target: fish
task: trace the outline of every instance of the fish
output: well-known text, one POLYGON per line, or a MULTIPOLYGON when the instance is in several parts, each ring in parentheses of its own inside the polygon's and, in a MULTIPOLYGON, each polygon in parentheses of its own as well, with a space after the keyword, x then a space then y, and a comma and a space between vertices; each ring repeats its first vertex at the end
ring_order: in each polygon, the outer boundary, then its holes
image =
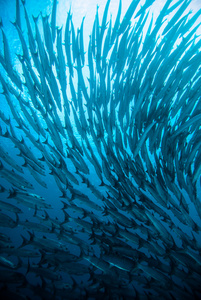
POLYGON ((3 166, 2 162, 0 162, 0 176, 7 179, 12 185, 19 188, 24 189, 27 187, 31 189, 33 189, 33 187, 32 183, 31 183, 25 179, 20 175, 15 172, 14 171, 14 170, 11 171, 3 166))
POLYGON ((4 210, 10 211, 17 214, 22 213, 22 210, 16 206, 10 203, 4 201, 0 201, 0 210, 6 209, 4 210))
POLYGON ((51 29, 53 42, 55 41, 56 35, 56 14, 57 4, 57 0, 54 0, 52 9, 51 22, 51 29))
POLYGON ((118 11, 117 14, 113 29, 112 28, 111 42, 110 40, 111 45, 113 44, 116 38, 120 24, 121 11, 122 7, 122 1, 120 0, 119 3, 118 11))
POLYGON ((51 32, 48 21, 48 16, 42 16, 43 28, 44 35, 45 39, 46 48, 48 49, 48 53, 49 59, 51 65, 55 63, 55 56, 53 48, 53 41, 52 43, 53 35, 53 31, 54 31, 54 38, 55 40, 55 30, 54 30, 53 29, 51 34, 51 32))
POLYGON ((166 0, 157 14, 154 8, 160 1, 132 1, 123 15, 123 1, 119 0, 116 17, 111 10, 111 1, 107 0, 101 17, 99 5, 97 6, 89 37, 86 36, 87 15, 80 17, 80 27, 75 27, 73 6, 65 11, 66 21, 58 26, 59 1, 54 0, 50 14, 42 13, 32 17, 25 2, 16 0, 16 15, 12 27, 18 47, 17 51, 11 47, 11 41, 4 20, 0 20, 1 41, 0 62, 1 105, 0 118, 0 271, 0 292, 5 298, 40 299, 134 299, 185 299, 201 297, 200 253, 201 209, 200 195, 201 183, 200 142, 200 96, 201 40, 199 35, 201 10, 190 11, 191 0, 166 0))
POLYGON ((118 32, 118 35, 122 34, 127 29, 127 25, 128 26, 135 11, 137 7, 138 3, 137 1, 132 1, 132 2, 126 12, 125 16, 123 18, 122 22, 120 24, 118 32))
POLYGON ((21 262, 18 262, 20 263, 15 265, 12 261, 11 261, 2 256, 0 256, 0 265, 4 267, 7 267, 9 269, 19 269, 17 268, 21 267, 21 262))
MULTIPOLYGON (((73 65, 72 61, 71 46, 71 39, 73 39, 73 44, 75 43, 74 40, 75 38, 73 32, 74 34, 74 27, 72 22, 71 24, 71 20, 72 16, 69 10, 68 15, 68 16, 66 20, 65 33, 65 50, 67 59, 67 63, 69 68, 70 76, 71 74, 70 78, 74 76, 73 65), (70 25, 72 26, 71 30, 70 29, 70 25), (71 36, 71 32, 72 30, 72 38, 71 36)), ((73 60, 74 58, 74 53, 73 55, 73 60)))
POLYGON ((1 218, 0 225, 2 227, 8 227, 13 228, 17 226, 18 226, 18 224, 19 218, 17 213, 15 213, 16 215, 16 221, 14 221, 11 217, 6 214, 2 213, 0 213, 1 218))

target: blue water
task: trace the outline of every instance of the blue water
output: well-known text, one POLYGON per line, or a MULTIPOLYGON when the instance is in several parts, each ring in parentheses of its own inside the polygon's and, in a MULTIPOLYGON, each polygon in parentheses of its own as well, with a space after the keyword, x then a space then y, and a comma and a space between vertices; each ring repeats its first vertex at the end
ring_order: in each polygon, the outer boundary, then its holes
MULTIPOLYGON (((0 233, 10 237, 12 242, 0 251, 1 258, 6 258, 14 264, 14 267, 9 267, 0 261, 1 272, 12 272, 7 281, 0 277, 0 295, 2 292, 3 297, 21 297, 25 300, 27 296, 33 299, 63 299, 99 299, 98 297, 109 299, 139 299, 152 299, 156 297, 167 299, 178 296, 177 299, 199 297, 201 292, 198 286, 196 293, 193 294, 194 290, 193 281, 199 282, 200 276, 200 260, 194 258, 200 255, 201 239, 201 235, 200 231, 201 225, 201 221, 192 200, 200 201, 201 198, 200 179, 196 181, 196 188, 191 186, 191 181, 187 181, 188 175, 191 180, 190 173, 184 175, 187 186, 180 187, 179 183, 177 178, 172 180, 175 191, 171 190, 159 182, 161 190, 156 191, 156 195, 150 192, 152 186, 157 187, 157 182, 160 178, 157 167, 157 161, 149 146, 151 139, 143 144, 147 148, 148 155, 153 168, 153 174, 146 170, 147 166, 140 148, 139 152, 141 156, 132 158, 134 150, 131 146, 135 147, 145 131, 148 123, 147 118, 149 111, 149 104, 144 105, 143 101, 139 111, 143 111, 147 108, 144 115, 136 114, 135 120, 134 129, 131 133, 134 145, 130 145, 126 135, 131 134, 128 128, 125 135, 122 128, 126 128, 127 120, 131 117, 136 104, 137 95, 141 95, 142 91, 137 87, 138 79, 134 82, 137 85, 131 90, 137 93, 132 100, 128 100, 128 106, 121 105, 123 101, 127 101, 127 97, 123 98, 125 93, 129 99, 126 88, 122 90, 120 85, 115 91, 115 76, 111 80, 111 87, 113 83, 113 93, 116 103, 115 111, 116 115, 116 122, 113 129, 112 136, 114 140, 118 133, 115 126, 121 129, 121 134, 124 138, 122 142, 124 149, 118 158, 117 150, 114 150, 115 156, 123 169, 124 163, 130 164, 130 175, 124 176, 130 180, 133 192, 135 190, 136 194, 131 197, 129 182, 124 180, 117 166, 107 150, 110 149, 109 143, 111 138, 104 127, 104 141, 101 138, 101 132, 100 130, 101 149, 102 153, 106 159, 106 164, 110 165, 110 172, 114 177, 115 186, 108 180, 103 165, 102 158, 94 141, 91 133, 87 130, 88 139, 94 155, 102 169, 104 185, 101 181, 96 170, 84 152, 83 156, 86 163, 89 168, 89 174, 86 174, 80 170, 79 171, 84 177, 81 179, 71 158, 67 154, 73 153, 75 159, 77 154, 80 155, 79 149, 74 148, 75 152, 69 150, 65 142, 67 142, 70 148, 73 146, 67 133, 65 139, 60 131, 60 135, 63 145, 65 155, 61 156, 59 147, 53 140, 54 135, 46 130, 47 141, 40 133, 40 137, 26 119, 22 112, 18 101, 11 95, 12 107, 17 113, 20 112, 24 119, 32 136, 36 139, 39 137, 42 147, 42 151, 33 146, 28 137, 18 126, 17 122, 14 118, 4 95, 0 93, 0 102, 1 100, 0 110, 5 114, 6 118, 10 117, 10 125, 6 124, 0 117, 1 134, 0 135, 0 144, 4 150, 19 166, 23 167, 23 174, 16 172, 33 185, 33 189, 26 188, 25 190, 31 194, 35 194, 44 198, 46 204, 51 205, 51 209, 36 209, 33 205, 34 199, 29 207, 19 202, 14 198, 7 198, 12 190, 20 190, 20 188, 12 184, 12 180, 7 180, 7 176, 0 172, 0 184, 5 188, 5 192, 0 193, 0 200, 11 203, 21 209, 23 213, 17 215, 14 213, 1 208, 1 212, 12 218, 18 224, 14 227, 4 224, 0 227, 0 233), (44 238, 54 240, 56 245, 59 241, 64 248, 70 252, 65 254, 75 255, 74 259, 70 258, 69 260, 72 264, 70 268, 67 267, 62 270, 62 264, 65 265, 66 261, 61 262, 56 258, 57 252, 51 245, 51 251, 31 240, 32 235, 37 238, 44 240, 44 238), (46 188, 39 184, 31 174, 28 167, 25 163, 26 155, 20 152, 20 147, 23 146, 22 137, 26 145, 31 152, 28 155, 32 162, 31 153, 35 156, 37 162, 44 165, 44 175, 38 175, 48 187, 46 188), (79 184, 76 184, 72 178, 67 180, 73 185, 74 193, 68 184, 65 186, 61 178, 57 184, 51 171, 51 164, 47 163, 48 154, 56 163, 55 172, 62 170, 60 156, 64 160, 70 173, 78 180, 79 184), (183 224, 176 216, 181 205, 178 200, 177 195, 177 191, 183 195, 189 210, 189 219, 185 219, 183 223, 187 222, 187 225, 183 224), (47 225, 51 233, 49 233, 26 226, 26 221, 44 225, 47 225), (132 234, 140 239, 144 243, 141 247, 130 240, 123 236, 127 230, 132 234), (170 234, 174 241, 175 245, 173 244, 169 249, 168 244, 164 240, 164 236, 161 236, 161 229, 170 234), (91 263, 86 259, 93 259, 94 257, 99 258, 99 262, 109 266, 107 272, 102 270, 96 263, 91 263), (166 189, 171 199, 168 203, 166 208, 159 203, 158 196, 164 200, 166 189), (26 278, 25 282, 19 280, 19 283, 24 285, 18 285, 15 280, 12 283, 12 277, 19 272, 26 278), (33 253, 27 258, 17 254, 18 249, 29 249, 33 253), (148 200, 139 198, 137 194, 143 191, 143 195, 148 197, 150 202, 150 206, 146 206, 143 202, 148 200), (12 138, 6 138, 5 135, 8 129, 13 137, 16 133, 17 140, 15 148, 12 138), (88 197, 90 204, 79 199, 79 195, 76 196, 76 191, 88 197), (130 250, 139 255, 137 261, 125 252, 130 250), (62 200, 69 206, 65 209, 70 217, 68 221, 64 214, 62 200), (164 229, 159 228, 150 221, 153 214, 157 225, 159 221, 164 229), (124 126, 121 126, 121 117, 119 107, 125 110, 123 121, 124 126), (59 276, 60 280, 54 279, 50 280, 49 276, 53 273, 59 276), (179 238, 175 231, 178 227, 184 235, 179 238), (131 261, 137 264, 137 268, 127 266, 127 258, 130 265, 131 261), (184 253, 190 262, 184 260, 180 263, 180 258, 184 253), (115 204, 123 219, 118 219, 119 215, 115 216, 116 209, 115 204), (73 236, 79 239, 79 243, 69 241, 73 236), (84 225, 78 225, 77 222, 88 222, 86 226, 90 226, 90 230, 84 225), (125 159, 124 154, 125 152, 131 157, 130 161, 125 159), (64 283, 70 286, 63 288, 56 286, 64 283), (62 196, 60 185, 64 188, 66 194, 62 196), (68 240, 63 236, 63 226, 65 229, 68 240), (13 246, 17 253, 9 254, 13 246), (124 260, 123 266, 118 265, 123 256, 124 260), (185 235, 190 242, 186 248, 185 235), (96 193, 102 194, 103 200, 99 199, 96 193), (128 220, 132 222, 132 226, 125 224, 128 220), (93 192, 89 185, 94 185, 95 191, 93 192), (131 198, 133 202, 128 205, 129 200, 125 197, 131 198), (92 203, 98 205, 97 209, 92 207, 92 203), (193 249, 188 249, 189 245, 194 245, 193 249), (169 215, 171 221, 167 220, 166 215, 169 215), (34 257, 35 250, 38 254, 38 257, 34 257), (43 272, 49 271, 48 275, 44 275, 43 272), (106 142, 108 149, 103 148, 106 142), (75 212, 75 204, 79 210, 75 212), (168 290, 167 284, 170 284, 169 288, 172 294, 168 290), (51 150, 51 147, 55 147, 56 151, 51 150), (196 189, 196 196, 195 198, 193 192, 196 189), (146 214, 146 208, 151 215, 146 214), (151 204, 158 206, 158 211, 155 206, 151 206, 151 204), (119 98, 115 96, 119 91, 119 98), (154 270, 159 273, 153 275, 154 270), (165 251, 161 256, 160 251, 165 251), (192 193, 188 192, 192 187, 192 193), (175 203, 175 211, 172 203, 175 203), (154 249, 152 242, 156 244, 154 249), (157 265, 151 265, 152 261, 157 265), (44 145, 49 143, 50 147, 44 145), (193 260, 195 266, 191 265, 193 260), (40 273, 38 269, 43 268, 40 273), (145 172, 140 173, 144 168, 145 172), (87 184, 86 178, 90 181, 87 184), (24 244, 29 241, 29 245, 24 244), (121 251, 117 249, 121 246, 121 251), (164 279, 164 275, 169 278, 164 279), (136 143, 134 143, 135 139, 136 132, 136 143), (199 228, 192 227, 196 225, 199 228), (159 278, 161 274, 161 283, 159 278), (123 217, 129 218, 124 220, 123 217), (50 221, 49 225, 46 221, 50 221), (46 160, 44 163, 44 156, 46 160), (75 199, 73 196, 75 192, 75 199), (114 274, 116 278, 114 281, 114 274), (14 133, 10 130, 13 129, 14 133), (119 244, 116 244, 118 240, 119 244)), ((21 80, 24 82, 24 78, 21 65, 16 55, 21 53, 21 49, 18 35, 14 27, 10 22, 15 20, 15 1, 0 1, 0 8, 3 25, 3 29, 9 42, 9 46, 11 51, 11 58, 15 69, 19 72, 21 80)), ((80 3, 80 15, 76 14, 79 10, 79 5, 72 4, 71 11, 73 15, 73 22, 77 33, 77 26, 81 25, 82 17, 86 15, 84 26, 85 30, 84 35, 85 58, 87 62, 89 33, 91 34, 96 8, 93 3, 92 12, 86 11, 87 4, 80 3)), ((31 2, 27 1, 26 6, 31 22, 33 29, 34 25, 31 15, 36 16, 41 12, 43 16, 51 13, 53 1, 31 2)), ((82 142, 87 150, 87 145, 77 128, 71 111, 70 117, 69 117, 75 136, 83 150, 82 142)), ((70 8, 70 3, 66 3, 65 13, 62 14, 61 9, 65 3, 62 3, 58 8, 57 24, 61 25, 64 18, 63 29, 65 25, 67 14, 70 8)), ((90 93, 90 81, 88 81, 90 74, 86 63, 82 69, 84 80, 87 92, 90 93)), ((189 143, 201 133, 199 123, 196 128, 190 126, 193 136, 189 135, 185 140, 189 143)), ((94 114, 93 127, 95 132, 99 133, 98 122, 99 124, 98 113, 94 115, 99 106, 95 106, 95 100, 92 109, 94 114)), ((23 33, 26 43, 28 44, 28 39, 22 4, 20 3, 23 33)), ((175 130, 174 125, 181 116, 179 111, 174 119, 171 120, 169 110, 166 118, 170 118, 168 125, 175 130)), ((83 108, 87 122, 87 126, 90 126, 90 116, 88 115, 86 101, 83 95, 83 108)), ((160 145, 155 152, 158 157, 159 162, 163 167, 162 145, 160 145)), ((64 111, 59 112, 59 109, 55 109, 55 113, 61 120, 62 127, 65 123, 65 116, 64 111)), ((32 104, 33 111, 37 111, 41 126, 47 127, 40 111, 35 109, 32 104)), ((12 174, 12 165, 6 162, 3 157, 0 157, 4 167, 12 174)), ((121 60, 128 59, 126 52, 120 52, 124 54, 116 59, 119 65, 114 71, 121 67, 120 64, 121 60)), ((67 66, 67 96, 72 102, 69 84, 69 71, 67 66)), ((165 125, 166 119, 162 114, 166 112, 164 109, 156 121, 159 125, 161 120, 165 125)), ((94 71, 97 76, 97 83, 101 80, 98 74, 97 62, 94 58, 94 71)), ((103 103, 100 109, 102 123, 105 125, 104 120, 105 107, 103 103)), ((29 93, 25 87, 21 94, 25 100, 30 98, 29 93)), ((44 38, 42 34, 42 21, 39 19, 38 26, 44 43, 44 38)), ((4 79, 8 79, 6 73, 0 65, 0 71, 4 79)), ((78 96, 77 79, 75 75, 73 82, 78 96)), ((135 64, 141 66, 145 57, 140 57, 141 61, 137 60, 135 64)), ((200 164, 199 155, 192 158, 198 165, 200 164)), ((198 68, 197 76, 200 81, 199 69, 200 63, 192 65, 198 68)), ((53 125, 57 132, 60 128, 53 119, 53 125)), ((113 16, 112 18, 113 26, 116 14, 111 9, 110 12, 113 16)), ((99 18, 102 18, 104 4, 99 11, 99 18)), ((122 10, 126 11, 128 5, 124 1, 122 10)), ((55 66, 53 66, 54 75, 59 81, 55 66)), ((163 170, 163 179, 165 183, 164 175, 173 175, 163 170)), ((195 104, 199 99, 200 90, 198 88, 198 95, 195 99, 195 104)), ((179 172, 176 168, 174 159, 173 169, 175 173, 179 172)), ((80 109, 77 109, 77 115, 81 121, 80 109)), ((120 78, 127 70, 127 65, 121 73, 120 78)), ((109 63, 111 57, 109 53, 106 63, 109 63)), ((150 94, 150 99, 154 91, 147 90, 150 94)), ((182 164, 182 156, 179 156, 179 163, 182 164)), ((166 126, 161 135, 165 136, 166 126)), ((3 39, 1 35, 0 42, 3 46, 3 39)), ((107 92, 108 84, 104 77, 107 92)), ((186 153, 179 148, 181 155, 186 153)), ((192 111, 188 118, 194 117, 192 111)), ((186 100, 187 105, 191 104, 190 100, 186 100)), ((110 111, 110 102, 106 107, 110 111)), ((1 47, 1 55, 4 51, 2 45, 1 47)), ((198 115, 200 107, 196 107, 198 115)), ((176 150, 173 143, 172 151, 176 150)), ((150 132, 155 133, 150 126, 150 132)), ((125 166, 124 174, 128 171, 125 166)), ((194 171, 194 162, 191 168, 194 171)), ((36 67, 32 69, 37 73, 36 67)), ((100 89, 102 88, 104 94, 104 84, 100 89)), ((99 101, 104 101, 100 96, 99 101)), ((200 46, 197 53, 200 54, 200 46)), ((127 83, 127 89, 131 86, 127 83)), ((163 83, 159 88, 163 89, 163 83)), ((181 121, 178 125, 183 126, 181 121)), ((119 6, 116 5, 116 12, 119 6)), ((167 63, 164 57, 164 64, 167 63)), ((171 86, 168 92, 171 93, 171 86)), ((92 156, 88 149, 89 156, 92 156)), ((125 83, 127 78, 123 78, 125 83)), ((146 88, 146 83, 142 88, 146 88)), ((185 114, 184 105, 182 106, 185 114)), ((141 43, 138 47, 142 47, 141 43)), ((158 168, 162 171, 162 167, 158 168)), ((182 220, 182 212, 180 217, 182 220)), ((74 69, 75 74, 77 69, 74 69)), ((201 151, 199 146, 198 151, 201 151)), ((147 73, 145 72, 145 79, 147 73)), ((187 143, 184 148, 187 147, 187 143)), ((184 76, 185 74, 179 75, 184 76)))

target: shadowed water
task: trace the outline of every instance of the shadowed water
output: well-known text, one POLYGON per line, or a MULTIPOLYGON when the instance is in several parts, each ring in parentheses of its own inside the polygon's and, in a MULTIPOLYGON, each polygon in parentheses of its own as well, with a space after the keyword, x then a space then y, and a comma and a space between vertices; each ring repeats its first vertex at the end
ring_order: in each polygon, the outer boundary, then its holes
POLYGON ((89 38, 84 35, 87 18, 83 18, 78 29, 74 26, 72 9, 68 11, 66 20, 62 27, 57 26, 57 1, 53 1, 52 14, 33 16, 26 8, 26 3, 16 0, 16 18, 13 24, 14 42, 8 38, 3 18, 0 24, 1 37, 0 66, 1 95, 0 120, 0 293, 2 299, 152 299, 199 299, 201 292, 199 285, 201 278, 200 237, 201 222, 200 177, 201 172, 200 121, 201 114, 200 97, 201 93, 200 58, 201 41, 198 35, 201 10, 195 13, 188 12, 191 1, 166 1, 157 16, 149 14, 158 1, 132 1, 123 17, 121 12, 122 2, 118 4, 117 14, 110 17, 108 0, 101 18, 97 9, 89 38))

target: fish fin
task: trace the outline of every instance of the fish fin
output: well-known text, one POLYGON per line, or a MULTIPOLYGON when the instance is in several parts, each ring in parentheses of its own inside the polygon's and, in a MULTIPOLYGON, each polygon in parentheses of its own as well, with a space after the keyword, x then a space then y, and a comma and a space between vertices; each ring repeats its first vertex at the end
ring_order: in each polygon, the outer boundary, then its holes
POLYGON ((15 227, 18 226, 19 222, 19 217, 17 213, 15 213, 16 217, 16 219, 15 223, 16 223, 15 227))
POLYGON ((37 205, 35 205, 35 208, 33 216, 35 217, 37 214, 37 205))
POLYGON ((61 222, 61 225, 69 222, 69 217, 70 217, 68 213, 64 210, 63 209, 64 214, 64 218, 65 218, 63 222, 61 222))
POLYGON ((105 182, 104 184, 103 180, 102 178, 101 183, 99 186, 105 186, 105 182))
POLYGON ((64 205, 62 209, 63 210, 68 208, 68 204, 66 202, 62 201, 61 201, 63 204, 64 205))
POLYGON ((30 262, 28 257, 27 269, 26 274, 27 275, 29 273, 30 269, 30 262))
POLYGON ((29 240, 22 235, 21 236, 23 240, 22 243, 18 248, 21 248, 29 244, 29 240))

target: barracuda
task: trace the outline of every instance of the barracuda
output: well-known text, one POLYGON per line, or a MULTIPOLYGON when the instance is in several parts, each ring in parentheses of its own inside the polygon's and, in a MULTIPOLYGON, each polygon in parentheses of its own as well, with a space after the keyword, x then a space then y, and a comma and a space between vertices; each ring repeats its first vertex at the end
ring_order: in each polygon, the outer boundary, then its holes
POLYGON ((73 299, 177 299, 200 298, 200 252, 201 210, 200 191, 201 159, 200 146, 201 40, 199 35, 201 8, 195 12, 189 10, 193 0, 161 0, 130 1, 125 14, 121 15, 126 2, 120 0, 116 17, 110 8, 114 0, 107 0, 102 17, 100 13, 101 7, 97 6, 89 38, 86 35, 88 16, 80 16, 79 27, 75 27, 74 18, 76 12, 73 5, 66 13, 65 24, 57 26, 61 2, 53 0, 51 15, 41 13, 31 19, 23 1, 16 0, 16 18, 11 26, 13 35, 9 36, 9 29, 0 18, 1 47, 0 60, 1 105, 0 118, 0 175, 1 179, 0 190, 0 230, 6 234, 0 233, 0 271, 1 275, 0 291, 5 299, 19 297, 19 292, 24 298, 73 299))

